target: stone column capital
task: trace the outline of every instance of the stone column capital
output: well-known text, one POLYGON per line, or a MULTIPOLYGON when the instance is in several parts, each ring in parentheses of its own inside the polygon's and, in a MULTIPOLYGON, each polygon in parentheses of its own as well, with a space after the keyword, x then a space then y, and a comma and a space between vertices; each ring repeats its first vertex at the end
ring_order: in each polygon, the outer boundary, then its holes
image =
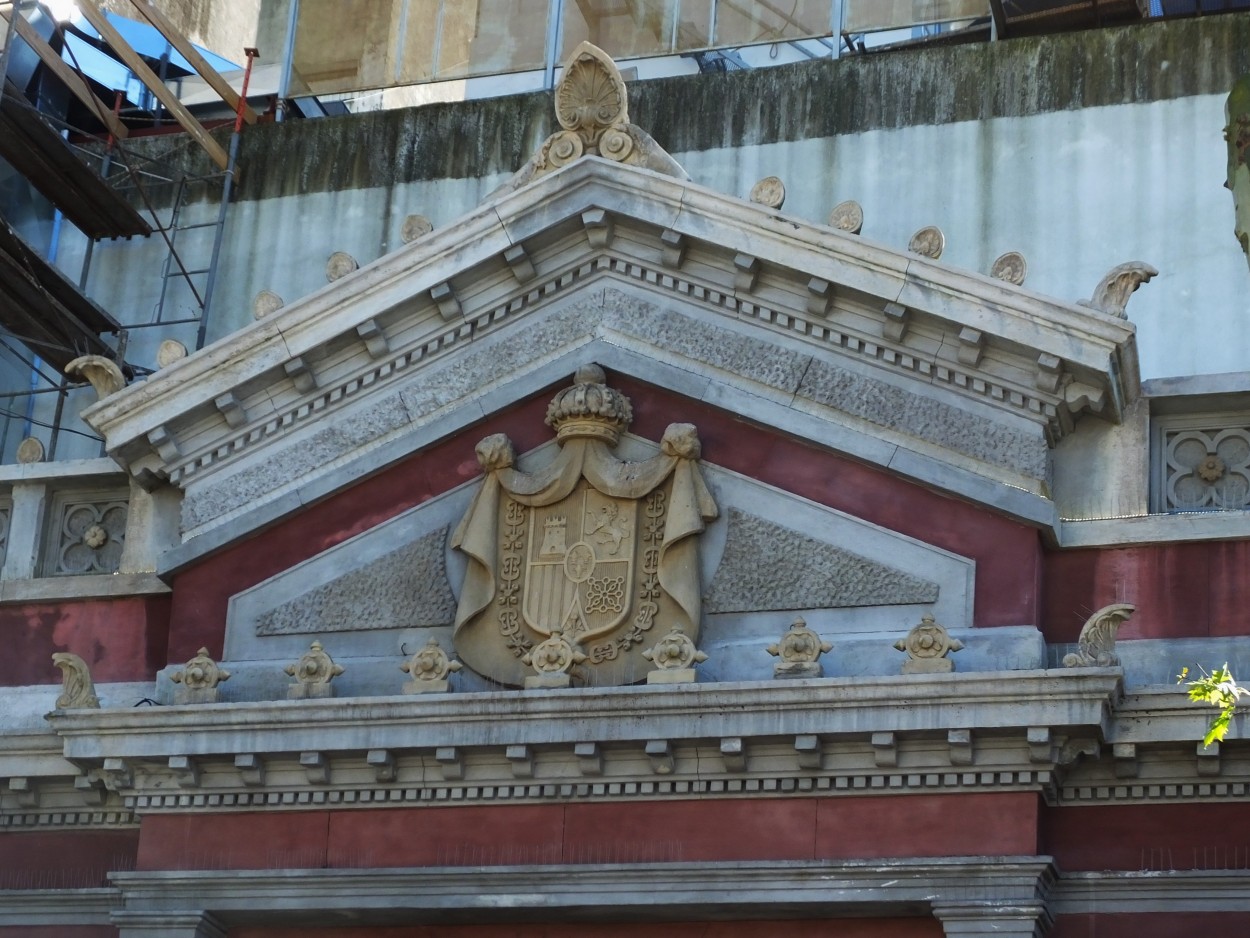
POLYGON ((111 921, 118 929, 118 938, 227 938, 227 928, 210 913, 202 911, 159 911, 145 912, 120 910, 112 913, 111 921))
POLYGON ((947 938, 973 938, 973 936, 992 935, 998 938, 1044 938, 1053 921, 1043 901, 1000 903, 989 901, 937 901, 932 904, 933 914, 942 924, 947 938))

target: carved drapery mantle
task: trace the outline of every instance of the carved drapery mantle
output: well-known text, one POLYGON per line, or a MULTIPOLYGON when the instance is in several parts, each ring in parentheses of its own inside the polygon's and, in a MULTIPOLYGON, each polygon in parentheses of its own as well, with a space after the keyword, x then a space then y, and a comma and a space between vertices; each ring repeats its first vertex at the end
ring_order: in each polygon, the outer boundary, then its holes
POLYGON ((679 627, 694 639, 701 616, 696 537, 717 514, 717 507, 697 467, 701 447, 693 425, 673 424, 665 431, 659 455, 641 462, 622 462, 610 451, 631 419, 627 399, 603 385, 603 371, 594 366, 579 370, 575 386, 556 397, 547 417, 562 447, 556 459, 534 474, 515 469, 512 445, 501 433, 484 439, 476 450, 486 476, 450 543, 470 558, 455 622, 455 649, 471 668, 504 684, 519 685, 529 671, 521 660, 535 643, 557 631, 584 647, 589 659, 574 672, 579 683, 618 684, 639 680, 648 668, 640 657, 654 626, 679 627))

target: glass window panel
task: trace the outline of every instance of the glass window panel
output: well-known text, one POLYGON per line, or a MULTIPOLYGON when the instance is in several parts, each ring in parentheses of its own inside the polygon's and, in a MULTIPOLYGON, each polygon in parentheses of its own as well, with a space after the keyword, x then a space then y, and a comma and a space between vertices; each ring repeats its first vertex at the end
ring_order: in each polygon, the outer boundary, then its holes
POLYGON ((831 3, 827 0, 717 0, 716 46, 736 46, 758 43, 781 41, 809 36, 828 35, 831 31, 831 3))
POLYGON ((844 14, 843 31, 847 33, 867 32, 895 28, 900 28, 988 16, 990 11, 987 0, 844 0, 844 14))
POLYGON ((381 87, 392 83, 393 35, 404 0, 302 0, 299 10, 292 68, 292 93, 323 94, 381 87))
POLYGON ((435 77, 435 53, 439 22, 440 0, 408 0, 408 9, 403 24, 404 33, 401 45, 401 55, 396 76, 396 83, 400 84, 427 81, 435 77))
POLYGON ((716 0, 680 0, 677 16, 677 34, 676 51, 703 49, 711 46, 711 36, 710 32, 712 9, 716 0))
MULTIPOLYGON (((680 0, 565 0, 561 60, 565 59, 581 41, 588 40, 616 59, 670 53, 673 48, 673 33, 680 0)), ((701 29, 706 32, 706 24, 701 29)))
POLYGON ((540 68, 544 67, 549 0, 444 0, 439 45, 437 77, 441 79, 540 68))

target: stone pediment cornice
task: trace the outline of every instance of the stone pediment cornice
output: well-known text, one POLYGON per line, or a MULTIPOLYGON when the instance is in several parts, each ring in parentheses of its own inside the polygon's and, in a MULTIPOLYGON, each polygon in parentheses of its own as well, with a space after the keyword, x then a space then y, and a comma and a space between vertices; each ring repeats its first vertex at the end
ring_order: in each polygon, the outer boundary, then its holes
POLYGON ((41 747, 51 759, 29 772, 22 789, 0 798, 0 827, 80 823, 84 812, 106 812, 112 823, 130 823, 135 813, 367 806, 378 802, 465 803, 525 800, 724 797, 761 792, 774 795, 1034 791, 1056 804, 1240 799, 1247 790, 1246 759, 1237 743, 1201 749, 1207 712, 1172 688, 1140 688, 1125 696, 1119 669, 1052 670, 724 684, 289 701, 53 712, 41 747))
MULTIPOLYGON (((1038 425, 1052 445, 1087 411, 1114 421, 1138 392, 1134 327, 1124 320, 817 225, 668 176, 588 157, 482 206, 455 224, 434 232, 90 408, 84 416, 105 435, 109 453, 143 481, 168 479, 184 488, 191 475, 232 465, 329 414, 473 351, 474 345, 602 278, 613 278, 698 311, 705 329, 731 336, 755 337, 928 394, 1038 425)), ((766 396, 794 390, 754 386, 751 378, 694 358, 679 364, 766 396)))

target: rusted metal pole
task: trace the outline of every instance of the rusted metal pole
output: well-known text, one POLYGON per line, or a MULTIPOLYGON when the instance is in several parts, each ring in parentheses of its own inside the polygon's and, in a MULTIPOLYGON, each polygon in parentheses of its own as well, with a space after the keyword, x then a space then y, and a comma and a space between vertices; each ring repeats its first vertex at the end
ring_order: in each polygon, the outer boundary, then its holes
MULTIPOLYGON (((96 240, 88 238, 78 285, 81 292, 85 293, 96 240)), ((105 153, 101 165, 100 175, 107 183, 107 175, 111 167, 113 151, 118 139, 111 130, 107 136, 105 153)), ((120 90, 115 90, 115 98, 113 112, 114 119, 119 119, 121 106, 125 94, 120 90)))
POLYGON ((208 269, 204 300, 196 340, 196 351, 205 345, 209 314, 213 296, 221 248, 223 242, 227 210, 238 171, 237 158, 242 129, 245 121, 244 109, 254 61, 259 54, 258 48, 249 47, 244 50, 247 58, 235 121, 229 147, 229 156, 210 264, 208 269))

